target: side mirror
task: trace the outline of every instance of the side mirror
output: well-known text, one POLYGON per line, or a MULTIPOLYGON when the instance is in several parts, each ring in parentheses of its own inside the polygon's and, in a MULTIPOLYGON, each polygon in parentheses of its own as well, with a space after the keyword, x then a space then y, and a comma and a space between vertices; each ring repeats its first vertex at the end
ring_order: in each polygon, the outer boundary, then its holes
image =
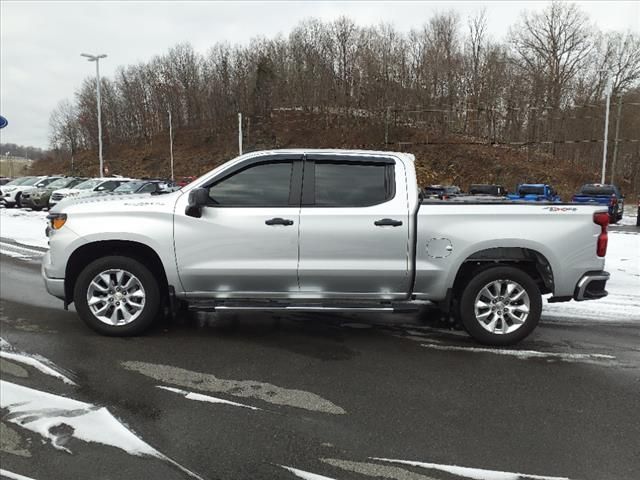
POLYGON ((208 189, 204 188, 196 188, 189 192, 188 205, 185 211, 185 214, 196 218, 200 218, 202 213, 202 207, 208 204, 209 198, 209 193, 208 189))
POLYGON ((97 191, 104 191, 105 189, 105 187, 103 186, 99 186, 101 187, 97 187, 96 190, 97 191))

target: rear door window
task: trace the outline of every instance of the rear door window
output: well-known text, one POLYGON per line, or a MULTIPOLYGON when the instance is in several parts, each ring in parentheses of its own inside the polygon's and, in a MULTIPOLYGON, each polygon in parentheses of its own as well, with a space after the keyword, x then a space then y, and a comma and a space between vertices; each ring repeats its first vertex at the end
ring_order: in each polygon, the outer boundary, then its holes
POLYGON ((345 162, 328 162, 316 160, 314 171, 315 188, 314 199, 314 205, 320 207, 361 207, 370 206, 386 202, 394 197, 394 181, 393 164, 387 163, 345 162))

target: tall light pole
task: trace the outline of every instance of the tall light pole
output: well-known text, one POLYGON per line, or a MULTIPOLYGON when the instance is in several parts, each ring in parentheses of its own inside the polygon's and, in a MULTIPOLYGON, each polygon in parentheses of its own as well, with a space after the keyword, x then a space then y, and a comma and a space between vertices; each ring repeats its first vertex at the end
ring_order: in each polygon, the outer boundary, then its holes
POLYGON ((603 150, 602 169, 601 176, 601 183, 604 184, 605 182, 606 165, 607 159, 608 135, 609 117, 610 103, 610 99, 612 91, 612 84, 611 80, 608 75, 607 83, 605 89, 606 98, 605 115, 604 131, 603 150))
POLYGON ((108 56, 106 54, 94 55, 83 53, 82 52, 81 56, 85 57, 91 62, 96 62, 96 73, 97 95, 97 108, 98 130, 99 163, 100 178, 104 176, 103 162, 102 145, 102 136, 101 113, 100 72, 99 74, 99 60, 108 56))
POLYGON ((174 181, 174 168, 173 147, 172 125, 172 117, 171 110, 172 109, 168 108, 169 131, 170 143, 170 153, 171 175, 171 181, 174 181))

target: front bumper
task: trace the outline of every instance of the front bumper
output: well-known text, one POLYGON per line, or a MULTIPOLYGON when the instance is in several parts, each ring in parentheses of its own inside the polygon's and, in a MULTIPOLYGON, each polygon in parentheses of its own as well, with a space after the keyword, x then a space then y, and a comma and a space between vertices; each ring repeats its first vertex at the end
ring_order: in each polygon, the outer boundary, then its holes
POLYGON ((64 278, 52 278, 47 276, 46 266, 51 263, 50 258, 50 253, 46 252, 42 260, 42 264, 41 271, 47 292, 52 295, 60 299, 65 300, 65 282, 64 278))
POLYGON ((584 274, 577 284, 575 288, 573 297, 576 301, 591 300, 602 298, 608 295, 608 293, 605 289, 606 283, 610 278, 610 274, 605 271, 591 271, 584 274))
POLYGON ((24 206, 29 207, 44 208, 48 206, 48 199, 39 197, 27 196, 29 197, 23 197, 22 199, 22 203, 24 206))

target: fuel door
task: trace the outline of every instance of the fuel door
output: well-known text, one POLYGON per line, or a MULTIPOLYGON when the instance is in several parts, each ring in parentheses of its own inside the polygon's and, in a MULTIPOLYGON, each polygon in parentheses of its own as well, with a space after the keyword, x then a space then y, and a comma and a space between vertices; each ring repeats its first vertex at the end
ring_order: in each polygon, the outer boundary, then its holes
POLYGON ((432 258, 444 258, 448 257, 451 253, 453 249, 452 243, 449 239, 445 238, 432 238, 427 242, 426 251, 428 256, 432 258))

